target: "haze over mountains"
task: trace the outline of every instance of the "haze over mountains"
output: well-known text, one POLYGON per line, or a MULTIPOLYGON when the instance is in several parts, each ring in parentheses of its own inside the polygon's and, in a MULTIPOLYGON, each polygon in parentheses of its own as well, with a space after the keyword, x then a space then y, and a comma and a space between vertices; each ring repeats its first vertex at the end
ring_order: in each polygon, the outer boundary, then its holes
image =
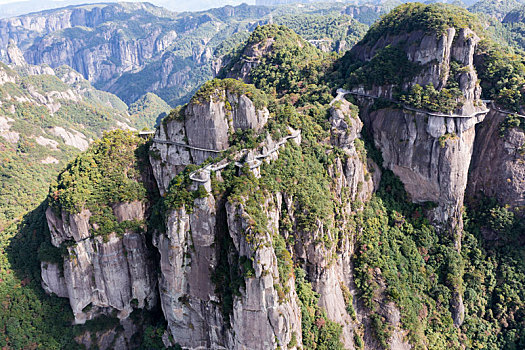
MULTIPOLYGON (((24 1, 10 0, 4 0, 0 2, 0 18, 16 16, 28 13, 57 8, 90 3, 95 3, 114 2, 107 0, 97 0, 93 1, 79 0, 28 0, 24 1)), ((167 8, 167 9, 178 12, 187 11, 200 11, 220 7, 227 5, 238 5, 242 3, 255 4, 254 0, 223 0, 219 1, 215 0, 176 1, 158 0, 152 0, 150 3, 167 8)), ((133 3, 133 0, 128 1, 133 3)))

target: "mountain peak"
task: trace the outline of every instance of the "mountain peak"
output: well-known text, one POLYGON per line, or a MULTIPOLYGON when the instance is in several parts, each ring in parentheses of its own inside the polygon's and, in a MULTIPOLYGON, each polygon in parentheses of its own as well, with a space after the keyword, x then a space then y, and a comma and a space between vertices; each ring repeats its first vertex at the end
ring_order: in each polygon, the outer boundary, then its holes
POLYGON ((448 4, 443 4, 439 3, 427 5, 419 3, 406 3, 395 8, 372 26, 362 40, 361 44, 370 44, 375 42, 384 36, 421 31, 428 33, 442 34, 449 28, 459 29, 468 27, 480 34, 482 29, 476 15, 472 14, 463 8, 448 4))
POLYGON ((290 92, 299 91, 299 76, 308 63, 320 59, 324 54, 308 42, 303 39, 292 30, 282 25, 269 24, 257 27, 248 39, 245 45, 237 49, 235 53, 227 59, 228 63, 219 74, 220 77, 237 78, 249 83, 253 83, 256 87, 270 92, 272 86, 278 92, 286 91, 290 92))

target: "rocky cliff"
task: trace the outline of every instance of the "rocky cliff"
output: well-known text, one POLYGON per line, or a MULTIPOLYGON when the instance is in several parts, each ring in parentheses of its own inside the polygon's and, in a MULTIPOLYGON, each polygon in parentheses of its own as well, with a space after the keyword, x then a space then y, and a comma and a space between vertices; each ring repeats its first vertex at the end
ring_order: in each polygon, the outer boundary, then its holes
MULTIPOLYGON (((297 288, 306 288, 294 278, 292 260, 307 270, 306 280, 320 296, 319 307, 327 322, 343 325, 341 339, 347 347, 352 347, 357 325, 346 310, 349 290, 353 290, 350 263, 353 247, 351 236, 336 245, 324 243, 326 239, 336 239, 335 221, 340 221, 329 208, 319 208, 329 216, 312 221, 303 216, 311 205, 284 189, 271 193, 265 183, 272 178, 264 171, 277 171, 302 152, 300 130, 287 129, 278 140, 265 132, 269 113, 262 93, 235 80, 212 81, 202 88, 189 105, 172 113, 157 130, 150 151, 150 160, 156 185, 165 198, 164 231, 155 226, 153 242, 160 257, 157 289, 151 260, 143 234, 125 230, 120 234, 96 235, 100 225, 88 208, 74 214, 49 209, 46 213, 53 246, 67 249, 62 275, 60 263, 42 262, 43 287, 48 291, 69 299, 77 322, 116 310, 120 319, 125 320, 132 309, 153 306, 158 292, 161 307, 168 325, 165 342, 192 348, 268 349, 278 347, 292 349, 303 343, 302 317, 306 317, 297 288), (237 138, 244 134, 257 136, 256 148, 247 152, 237 138), (193 173, 182 172, 188 165, 204 163, 210 156, 216 162, 193 173), (233 175, 245 179, 252 191, 228 179, 233 175), (226 197, 216 186, 226 186, 232 194, 226 197), (282 149, 290 160, 279 166, 282 149), (289 246, 283 238, 297 236, 294 245, 289 246), (259 203, 254 206, 253 191, 260 192, 259 203), (188 200, 183 193, 199 193, 188 200)), ((331 108, 331 147, 338 147, 344 152, 335 158, 322 182, 333 183, 333 196, 341 207, 341 215, 349 218, 354 210, 351 202, 367 202, 379 182, 380 172, 376 165, 369 166, 354 144, 362 127, 355 108, 344 100, 331 108)), ((111 205, 117 223, 144 220, 146 207, 140 201, 111 205)), ((301 169, 289 168, 301 175, 301 169)), ((374 343, 373 335, 365 340, 374 343)), ((360 317, 368 317, 365 311, 360 317)))
MULTIPOLYGON (((59 259, 42 263, 43 288, 69 300, 78 323, 99 315, 116 315, 122 323, 129 322, 129 312, 159 305, 166 324, 161 333, 164 346, 180 346, 185 349, 401 349, 460 348, 467 345, 465 338, 480 319, 478 288, 496 288, 475 281, 482 273, 464 257, 477 253, 476 264, 483 260, 472 235, 464 230, 464 194, 470 177, 474 194, 502 192, 501 200, 518 209, 522 204, 521 192, 523 133, 514 119, 502 116, 507 112, 491 110, 480 100, 481 90, 473 63, 479 36, 465 26, 447 22, 438 30, 433 27, 380 32, 388 17, 335 67, 350 67, 348 72, 328 72, 327 76, 344 76, 352 92, 341 90, 330 102, 322 105, 317 84, 294 84, 304 99, 284 89, 271 96, 236 79, 214 80, 203 85, 187 105, 174 109, 160 124, 151 140, 145 143, 130 134, 107 136, 69 166, 49 192, 50 207, 46 214, 53 246, 60 249, 59 259), (370 68, 398 67, 409 74, 399 79, 372 71, 370 68), (489 176, 481 171, 484 159, 497 159, 499 169, 489 176), (447 101, 448 111, 435 110, 425 93, 447 101), (343 97, 352 93, 359 108, 343 97), (365 80, 353 87, 356 75, 365 80), (356 60, 347 66, 344 59, 356 60)), ((255 67, 240 56, 224 72, 250 81, 253 68, 261 72, 282 43, 270 35, 249 39, 244 51, 258 57, 255 67)), ((269 25, 253 33, 258 34, 285 29, 269 25)), ((280 82, 270 80, 275 88, 289 83, 285 74, 280 82)), ((424 11, 425 5, 403 5, 424 11)))
POLYGON ((454 229, 458 223, 461 231, 461 211, 475 135, 475 125, 484 120, 489 108, 480 100, 481 89, 473 63, 476 47, 480 40, 476 34, 468 28, 457 29, 452 26, 440 32, 421 30, 382 35, 373 42, 366 38, 347 55, 366 62, 372 62, 380 58, 386 47, 401 51, 406 57, 408 65, 413 65, 411 75, 403 77, 401 84, 378 85, 374 82, 358 86, 353 88, 359 98, 368 103, 375 103, 375 98, 379 97, 392 101, 399 99, 397 90, 407 91, 417 86, 426 86, 430 84, 438 90, 448 88, 453 80, 460 92, 455 107, 447 113, 434 113, 417 109, 403 108, 398 110, 373 108, 361 116, 365 123, 369 125, 376 145, 382 152, 386 167, 392 170, 403 182, 413 201, 418 202, 434 202, 438 205, 433 214, 434 221, 454 229), (450 69, 456 63, 462 67, 459 73, 450 69))
POLYGON ((497 110, 492 110, 487 116, 485 122, 476 126, 476 138, 474 146, 475 150, 470 168, 468 183, 469 187, 468 194, 473 197, 482 195, 497 199, 499 203, 504 203, 521 214, 525 204, 525 199, 523 195, 525 191, 525 170, 524 155, 525 135, 524 130, 520 127, 525 121, 519 118, 497 110))
MULTIPOLYGON (((125 231, 120 237, 114 233, 105 238, 93 236, 89 220, 92 215, 88 209, 78 214, 62 214, 58 216, 51 209, 47 209, 46 216, 50 227, 52 242, 57 247, 66 241, 71 242, 67 248, 68 258, 64 260, 64 267, 42 262, 43 287, 47 291, 69 299, 77 323, 83 323, 108 309, 118 310, 118 317, 123 319, 128 317, 134 307, 147 308, 156 304, 156 285, 154 268, 143 235, 130 231, 125 231)), ((117 204, 113 211, 118 222, 138 220, 144 220, 144 205, 138 202, 117 204)))

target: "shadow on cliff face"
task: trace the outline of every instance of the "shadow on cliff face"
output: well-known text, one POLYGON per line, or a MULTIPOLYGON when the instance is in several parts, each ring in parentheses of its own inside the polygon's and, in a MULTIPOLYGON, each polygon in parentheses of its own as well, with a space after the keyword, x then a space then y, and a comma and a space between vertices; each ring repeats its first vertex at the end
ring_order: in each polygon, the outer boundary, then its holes
POLYGON ((0 347, 15 348, 31 348, 38 345, 48 349, 64 348, 73 349, 78 347, 73 338, 72 319, 72 313, 67 299, 46 295, 41 286, 40 267, 38 252, 40 245, 46 242, 50 244, 50 237, 45 216, 46 202, 42 202, 38 207, 24 216, 22 220, 9 226, 2 234, 0 238, 0 306, 0 324, 6 325, 0 329, 0 347))

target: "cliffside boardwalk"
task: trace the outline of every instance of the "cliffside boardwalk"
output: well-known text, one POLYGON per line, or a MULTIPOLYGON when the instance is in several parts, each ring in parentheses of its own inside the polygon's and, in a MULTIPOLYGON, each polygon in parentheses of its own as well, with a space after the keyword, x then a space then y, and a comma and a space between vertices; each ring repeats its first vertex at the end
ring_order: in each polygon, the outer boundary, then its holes
POLYGON ((492 109, 504 114, 513 115, 520 118, 525 118, 525 116, 511 111, 506 111, 496 107, 493 100, 482 100, 482 102, 490 106, 490 108, 467 115, 450 114, 438 113, 414 108, 395 100, 388 98, 379 96, 375 96, 367 94, 354 91, 350 91, 340 88, 337 91, 337 95, 334 99, 330 104, 331 105, 336 101, 343 99, 345 95, 349 94, 361 97, 376 99, 384 99, 394 103, 400 104, 402 108, 407 110, 426 114, 430 116, 438 117, 453 118, 470 118, 475 117, 482 114, 487 114, 492 109))
MULTIPOLYGON (((301 134, 301 130, 296 130, 290 135, 285 137, 278 142, 275 147, 260 155, 255 156, 254 159, 248 160, 244 163, 239 162, 235 162, 235 165, 240 168, 246 163, 250 169, 254 169, 259 167, 262 163, 262 159, 266 158, 277 151, 281 146, 285 144, 288 140, 298 138, 301 134)), ((190 173, 189 178, 193 181, 204 183, 208 182, 212 171, 218 171, 223 169, 227 167, 232 162, 223 162, 218 164, 212 164, 208 165, 203 168, 195 170, 194 172, 190 173)), ((246 151, 245 149, 240 152, 246 151)))

